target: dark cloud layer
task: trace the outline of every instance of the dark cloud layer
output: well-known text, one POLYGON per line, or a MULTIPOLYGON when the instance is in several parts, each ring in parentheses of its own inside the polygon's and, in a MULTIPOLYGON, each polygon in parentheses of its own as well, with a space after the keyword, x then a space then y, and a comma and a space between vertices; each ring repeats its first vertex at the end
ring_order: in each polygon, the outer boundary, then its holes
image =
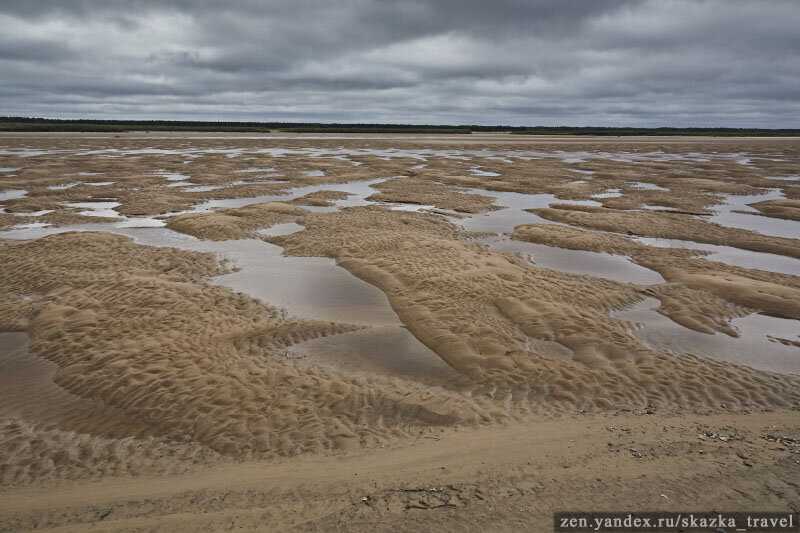
POLYGON ((553 0, 412 0, 159 1, 153 0, 60 1, 0 0, 0 114, 62 117, 145 118, 510 124, 519 125, 634 125, 800 127, 800 4, 795 0, 599 0, 572 2, 553 0))

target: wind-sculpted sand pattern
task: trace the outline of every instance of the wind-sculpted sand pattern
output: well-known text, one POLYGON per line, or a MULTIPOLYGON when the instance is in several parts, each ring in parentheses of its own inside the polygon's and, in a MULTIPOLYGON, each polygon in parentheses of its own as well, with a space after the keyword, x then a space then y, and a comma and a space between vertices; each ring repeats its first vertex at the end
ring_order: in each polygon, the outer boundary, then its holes
POLYGON ((786 199, 784 200, 770 200, 753 204, 750 205, 766 216, 800 221, 800 199, 786 199))
POLYGON ((549 220, 596 229, 609 232, 660 238, 693 240, 697 242, 732 246, 748 250, 778 254, 800 259, 800 248, 796 239, 766 236, 745 230, 724 227, 680 214, 617 210, 565 205, 555 205, 551 208, 530 210, 549 220))
MULTIPOLYGON (((754 315, 800 321, 800 275, 715 262, 706 250, 649 246, 636 237, 676 239, 800 259, 800 237, 772 236, 709 221, 722 203, 745 194, 755 198, 747 215, 762 220, 797 221, 800 182, 775 178, 798 174, 800 151, 795 141, 701 140, 638 141, 557 139, 539 142, 498 136, 485 143, 456 137, 433 139, 148 138, 134 135, 118 137, 0 137, 0 228, 13 228, 0 243, 0 373, 0 483, 11 487, 54 479, 190 472, 216 464, 376 449, 468 427, 525 424, 538 417, 603 416, 624 413, 718 414, 773 410, 795 416, 800 403, 800 376, 760 370, 700 353, 675 353, 644 341, 634 324, 614 316, 654 297, 660 314, 694 334, 738 336, 735 320, 754 315), (371 335, 372 324, 313 320, 219 285, 215 278, 239 266, 211 253, 142 245, 110 232, 125 227, 153 226, 193 242, 263 239, 294 257, 327 258, 373 287, 398 323, 379 326, 423 343, 419 358, 430 352, 442 370, 424 379, 315 362, 301 356, 304 342, 313 340, 319 358, 326 339, 371 335), (504 213, 503 197, 530 199, 501 231, 508 242, 615 255, 659 274, 650 286, 544 268, 518 255, 492 249, 493 232, 465 230, 469 222, 504 213), (258 232, 277 225, 292 227, 270 237, 258 232)), ((800 337, 769 339, 800 356, 800 337)))
POLYGON ((331 214, 308 215, 305 219, 305 231, 274 239, 290 254, 335 256, 341 266, 385 290, 398 314, 416 336, 454 367, 475 380, 493 399, 526 406, 548 404, 585 410, 633 407, 691 408, 720 406, 757 407, 792 405, 798 402, 797 379, 771 375, 703 359, 662 354, 645 347, 630 331, 626 323, 609 318, 609 312, 642 299, 642 291, 634 286, 570 275, 520 264, 515 258, 485 251, 458 238, 455 228, 433 215, 388 212, 378 208, 354 208, 331 214), (551 355, 559 350, 531 349, 531 338, 564 346, 572 356, 565 358, 551 355), (350 236, 362 235, 357 241, 350 236))
MULTIPOLYGON (((630 255, 637 263, 657 271, 668 281, 715 295, 732 303, 773 316, 800 320, 800 277, 758 270, 740 268, 695 258, 698 254, 680 250, 653 249, 636 243, 619 236, 615 243, 594 238, 590 232, 576 240, 572 234, 565 239, 558 239, 565 234, 580 231, 560 229, 546 232, 539 228, 522 226, 516 231, 517 237, 528 241, 555 243, 559 246, 576 249, 590 249, 630 255)), ((727 228, 673 214, 629 212, 565 206, 561 209, 538 209, 533 211, 545 218, 606 231, 672 239, 684 239, 713 244, 731 245, 742 249, 776 254, 796 258, 800 258, 800 248, 796 239, 763 236, 749 231, 727 228)), ((700 317, 707 313, 706 309, 696 315, 700 317)), ((683 324, 692 327, 684 320, 677 319, 683 324)), ((676 318, 674 312, 668 315, 676 318)))
POLYGON ((473 194, 466 194, 455 191, 450 187, 435 181, 415 179, 414 177, 394 178, 374 187, 380 191, 367 199, 378 201, 399 202, 411 204, 432 205, 438 208, 464 213, 478 213, 493 208, 494 199, 492 197, 473 194))
MULTIPOLYGON (((202 284, 202 278, 219 270, 214 256, 138 246, 122 236, 66 233, 27 243, 5 244, 0 250, 2 286, 7 290, 0 313, 3 330, 25 329, 31 338, 30 353, 56 363, 55 384, 82 399, 113 407, 120 416, 112 435, 128 432, 133 438, 158 437, 156 441, 141 441, 140 446, 163 446, 166 439, 180 448, 190 443, 202 451, 202 457, 239 459, 379 442, 419 428, 474 422, 488 414, 466 398, 385 380, 352 379, 309 368, 300 369, 280 357, 287 347, 303 340, 357 329, 343 324, 284 319, 278 311, 229 290, 202 284)), ((3 427, 12 434, 4 439, 4 482, 20 481, 63 467, 62 475, 74 474, 75 460, 90 473, 100 468, 91 461, 103 461, 103 456, 80 454, 67 464, 53 467, 51 458, 66 441, 85 439, 99 428, 106 435, 105 420, 46 420, 46 433, 26 429, 23 422, 7 422, 3 427), (53 436, 54 449, 32 450, 30 441, 53 436)), ((136 456, 126 457, 123 440, 120 461, 123 469, 135 470, 136 456)), ((88 446, 104 446, 102 440, 88 446)))
POLYGON ((285 203, 277 203, 261 204, 206 213, 196 213, 179 215, 169 220, 167 227, 202 239, 215 240, 240 239, 248 236, 257 228, 269 227, 275 224, 293 221, 306 212, 302 209, 285 203))

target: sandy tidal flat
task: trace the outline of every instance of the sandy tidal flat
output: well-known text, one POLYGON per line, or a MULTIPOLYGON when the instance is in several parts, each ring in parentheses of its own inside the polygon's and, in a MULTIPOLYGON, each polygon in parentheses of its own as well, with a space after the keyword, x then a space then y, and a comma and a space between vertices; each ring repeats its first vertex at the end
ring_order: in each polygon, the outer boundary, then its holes
POLYGON ((546 524, 565 499, 597 510, 618 508, 617 494, 628 495, 631 509, 740 508, 798 510, 800 450, 800 223, 796 214, 800 183, 776 178, 799 173, 800 143, 792 139, 591 139, 496 136, 381 137, 159 136, 131 135, 0 136, 0 529, 192 530, 221 528, 327 530, 528 529, 546 524), (699 478, 714 480, 714 490, 696 490, 699 478))

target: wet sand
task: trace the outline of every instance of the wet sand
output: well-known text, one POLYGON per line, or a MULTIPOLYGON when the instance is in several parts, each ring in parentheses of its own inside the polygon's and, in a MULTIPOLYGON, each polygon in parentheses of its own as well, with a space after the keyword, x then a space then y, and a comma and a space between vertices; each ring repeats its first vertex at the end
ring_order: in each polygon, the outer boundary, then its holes
POLYGON ((635 479, 644 474, 656 480, 636 509, 681 509, 696 501, 699 495, 681 484, 703 473, 736 490, 706 494, 710 506, 725 503, 786 510, 799 500, 796 490, 769 491, 769 483, 788 483, 800 462, 796 436, 800 426, 800 222, 792 218, 800 183, 780 177, 797 175, 800 149, 797 139, 662 139, 522 138, 506 135, 446 136, 333 136, 137 135, 0 135, 0 452, 0 525, 20 530, 38 525, 71 529, 193 529, 197 524, 179 517, 212 510, 208 529, 220 529, 225 521, 258 530, 268 515, 274 528, 334 529, 524 529, 543 523, 555 493, 610 508, 615 502, 595 498, 599 490, 644 494, 635 479), (306 472, 329 470, 341 460, 370 466, 363 480, 343 471, 326 479, 347 489, 335 496, 319 492, 325 476, 314 476, 313 487, 293 488, 306 472), (99 514, 90 507, 106 498, 100 491, 69 500, 59 486, 106 483, 119 496, 99 514), (178 496, 185 490, 221 495, 220 482, 238 494, 226 504, 178 496), (705 427, 741 436, 708 445, 705 427), (242 478, 240 471, 257 465, 277 478, 242 478), (611 466, 620 470, 614 481, 591 482, 611 466), (37 504, 52 498, 62 502, 54 514, 37 504), (275 494, 294 490, 300 500, 293 504, 275 494), (537 472, 559 465, 544 484, 537 472), (497 499, 511 489, 524 499, 497 499), (151 476, 153 486, 130 476, 151 476), (485 444, 474 448, 466 432, 485 444), (146 510, 141 499, 159 502, 146 510))

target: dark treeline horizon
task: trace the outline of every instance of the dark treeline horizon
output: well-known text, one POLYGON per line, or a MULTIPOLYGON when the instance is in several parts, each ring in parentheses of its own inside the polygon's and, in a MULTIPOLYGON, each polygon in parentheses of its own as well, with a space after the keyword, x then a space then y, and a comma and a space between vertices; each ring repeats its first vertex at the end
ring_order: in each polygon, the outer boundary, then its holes
POLYGON ((251 121, 154 120, 82 119, 60 119, 37 117, 0 116, 0 131, 38 132, 98 132, 153 131, 259 132, 280 131, 304 133, 442 133, 503 132, 517 134, 566 135, 596 135, 619 136, 642 135, 667 136, 671 135, 720 136, 800 136, 800 129, 775 128, 685 127, 627 127, 605 126, 535 126, 420 124, 370 123, 348 123, 251 121))

